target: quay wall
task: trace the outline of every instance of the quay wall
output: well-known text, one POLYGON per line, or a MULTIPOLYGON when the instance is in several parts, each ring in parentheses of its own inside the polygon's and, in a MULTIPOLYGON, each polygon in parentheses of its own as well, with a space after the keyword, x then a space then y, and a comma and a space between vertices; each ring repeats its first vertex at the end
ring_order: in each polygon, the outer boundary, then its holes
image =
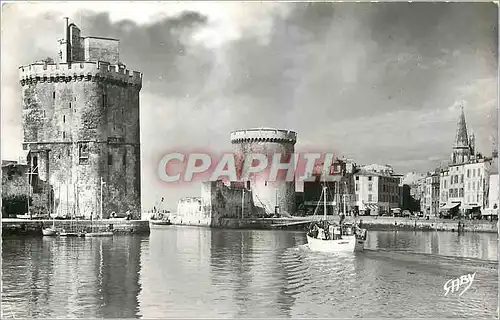
POLYGON ((498 221, 474 220, 459 220, 437 219, 432 219, 428 220, 422 219, 395 218, 379 217, 368 217, 360 216, 359 220, 364 228, 371 230, 410 230, 445 231, 458 231, 460 221, 460 231, 467 232, 479 232, 498 233, 498 221))
MULTIPOLYGON (((451 220, 439 219, 431 220, 383 217, 362 217, 356 219, 361 222, 363 228, 370 230, 406 230, 429 231, 447 231, 454 232, 458 231, 458 226, 459 220, 451 220)), ((308 222, 321 219, 318 217, 296 217, 291 219, 285 218, 247 218, 243 219, 235 218, 222 218, 217 225, 211 226, 217 228, 238 229, 273 229, 304 230, 308 227, 308 222)), ((460 232, 479 232, 498 233, 498 221, 469 220, 461 220, 460 232)), ((210 227, 209 221, 183 221, 181 224, 180 221, 172 220, 173 224, 178 224, 210 227)), ((333 221, 338 221, 338 217, 330 216, 326 220, 333 221)), ((352 221, 351 217, 347 217, 346 222, 352 221)))
MULTIPOLYGON (((97 231, 107 231, 111 224, 115 234, 150 234, 149 221, 145 220, 130 220, 110 219, 108 220, 99 220, 95 221, 85 220, 72 220, 55 220, 55 227, 68 230, 77 229, 80 231, 92 227, 97 231)), ((42 236, 42 227, 51 227, 53 223, 53 220, 33 220, 11 219, 2 219, 2 237, 21 235, 42 236)))

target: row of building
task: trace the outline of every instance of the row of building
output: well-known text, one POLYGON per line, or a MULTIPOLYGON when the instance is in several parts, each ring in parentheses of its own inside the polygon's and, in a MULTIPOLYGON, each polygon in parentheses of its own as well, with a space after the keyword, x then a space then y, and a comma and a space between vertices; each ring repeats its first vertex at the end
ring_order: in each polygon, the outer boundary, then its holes
MULTIPOLYGON (((295 192, 293 185, 280 186, 257 180, 244 183, 234 183, 226 184, 221 181, 204 183, 201 197, 181 199, 178 205, 176 216, 187 224, 213 224, 213 217, 224 218, 300 215, 323 215, 325 206, 328 215, 343 213, 347 215, 397 215, 414 214, 447 218, 460 217, 498 217, 498 161, 497 152, 493 152, 492 157, 487 157, 475 152, 474 137, 468 137, 463 108, 458 123, 457 133, 449 164, 426 174, 411 173, 404 175, 396 173, 390 165, 357 165, 354 160, 336 158, 329 169, 333 179, 327 182, 321 181, 321 173, 316 172, 316 181, 304 182, 303 192, 295 192), (290 192, 294 192, 296 197, 290 197, 290 192)), ((277 139, 276 134, 281 130, 269 129, 254 129, 240 134, 237 144, 246 143, 244 150, 271 148, 286 144, 288 152, 292 152, 297 134, 292 133, 293 139, 277 139)))
POLYGON ((412 186, 415 190, 415 197, 420 200, 421 211, 430 216, 440 216, 491 217, 498 217, 498 201, 499 191, 498 168, 498 150, 493 150, 491 157, 486 157, 475 151, 475 139, 472 134, 469 138, 463 108, 458 122, 456 138, 451 155, 451 162, 447 166, 428 173, 415 181, 412 186))

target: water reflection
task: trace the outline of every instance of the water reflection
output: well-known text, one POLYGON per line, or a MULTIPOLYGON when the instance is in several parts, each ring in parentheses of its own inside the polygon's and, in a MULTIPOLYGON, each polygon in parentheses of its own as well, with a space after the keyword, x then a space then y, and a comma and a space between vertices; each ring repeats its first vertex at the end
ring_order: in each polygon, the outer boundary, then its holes
POLYGON ((96 317, 135 317, 138 308, 137 299, 139 292, 138 276, 140 271, 140 252, 133 238, 125 237, 85 239, 77 238, 43 238, 4 239, 2 255, 3 261, 3 300, 7 292, 9 294, 4 317, 42 317, 53 318, 96 317), (125 303, 127 308, 119 307, 125 303))
POLYGON ((244 231, 172 226, 153 230, 148 238, 128 236, 96 239, 62 238, 35 238, 3 239, 3 317, 82 318, 122 317, 127 318, 159 318, 182 317, 192 318, 279 317, 467 317, 472 318, 493 316, 498 306, 497 236, 490 234, 458 234, 441 232, 406 232, 402 231, 370 232, 366 251, 358 254, 326 254, 311 252, 304 244, 306 240, 303 233, 279 231, 244 231), (455 295, 444 296, 442 286, 449 279, 473 272, 477 272, 474 284, 462 297, 455 295))
POLYGON ((449 232, 437 232, 439 231, 430 232, 393 231, 381 231, 370 233, 366 243, 366 248, 371 249, 406 251, 452 256, 472 257, 487 260, 498 260, 498 253, 496 249, 498 246, 498 237, 496 234, 484 233, 472 233, 460 234, 449 232))

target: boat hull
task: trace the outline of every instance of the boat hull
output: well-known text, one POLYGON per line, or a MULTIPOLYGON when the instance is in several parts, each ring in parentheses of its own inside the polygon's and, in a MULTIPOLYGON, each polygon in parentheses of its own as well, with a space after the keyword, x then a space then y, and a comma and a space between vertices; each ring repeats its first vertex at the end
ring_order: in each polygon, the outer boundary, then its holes
POLYGON ((78 237, 79 234, 75 232, 61 232, 59 235, 59 236, 64 237, 78 237))
POLYGON ((42 232, 43 236, 56 236, 58 235, 58 231, 56 229, 50 228, 44 228, 46 229, 42 229, 42 232))
POLYGON ((169 221, 150 221, 151 224, 157 226, 164 226, 171 225, 173 224, 169 221))
POLYGON ((113 232, 90 232, 83 235, 86 237, 108 237, 113 236, 113 232))
POLYGON ((354 236, 344 236, 343 239, 337 240, 325 240, 313 238, 307 235, 307 239, 309 248, 314 251, 325 252, 348 252, 363 251, 365 239, 358 239, 354 236))

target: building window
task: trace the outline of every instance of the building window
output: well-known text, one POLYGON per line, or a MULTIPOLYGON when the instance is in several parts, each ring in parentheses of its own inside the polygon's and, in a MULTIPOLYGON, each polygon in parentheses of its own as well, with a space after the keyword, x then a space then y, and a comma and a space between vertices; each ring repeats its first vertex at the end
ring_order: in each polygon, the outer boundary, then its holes
POLYGON ((359 201, 359 194, 356 194, 355 197, 356 201, 359 201))
POLYGON ((372 183, 369 183, 368 186, 368 191, 372 191, 372 183))
POLYGON ((112 165, 112 154, 108 154, 108 165, 112 165))
POLYGON ((63 139, 67 138, 66 137, 66 132, 63 131, 63 139))
POLYGON ((461 174, 461 183, 465 182, 464 181, 464 176, 465 175, 461 174))
POLYGON ((356 182, 355 187, 355 191, 358 191, 359 190, 359 186, 356 182))
POLYGON ((71 154, 70 149, 67 150, 67 155, 70 156, 71 154))
POLYGON ((370 177, 372 176, 368 177, 368 181, 372 181, 372 177, 370 177))
POLYGON ((63 123, 65 123, 65 115, 63 115, 63 123))
POLYGON ((267 186, 267 181, 265 181, 265 186, 267 186))
POLYGON ((372 194, 369 194, 368 197, 368 202, 372 202, 373 198, 372 200, 372 194))
POLYGON ((463 197, 464 195, 464 189, 462 188, 461 187, 459 191, 460 191, 459 197, 463 197))
POLYGON ((104 94, 102 96, 102 107, 105 108, 107 107, 107 96, 108 95, 104 94))
POLYGON ((57 98, 56 97, 56 93, 57 92, 53 91, 53 99, 57 98))
POLYGON ((71 106, 71 101, 69 104, 69 109, 71 109, 72 105, 71 106))
POLYGON ((359 181, 359 176, 356 176, 355 179, 357 181, 359 181))
POLYGON ((475 177, 476 173, 476 169, 473 169, 473 177, 475 177))
POLYGON ((43 117, 45 118, 46 117, 46 113, 44 109, 43 111, 43 117))
POLYGON ((467 169, 467 176, 469 179, 470 175, 470 169, 467 169))
POLYGON ((123 164, 125 167, 126 163, 127 155, 126 154, 126 149, 123 155, 123 164))
POLYGON ((469 181, 467 185, 467 190, 470 191, 471 190, 471 186, 469 181))

